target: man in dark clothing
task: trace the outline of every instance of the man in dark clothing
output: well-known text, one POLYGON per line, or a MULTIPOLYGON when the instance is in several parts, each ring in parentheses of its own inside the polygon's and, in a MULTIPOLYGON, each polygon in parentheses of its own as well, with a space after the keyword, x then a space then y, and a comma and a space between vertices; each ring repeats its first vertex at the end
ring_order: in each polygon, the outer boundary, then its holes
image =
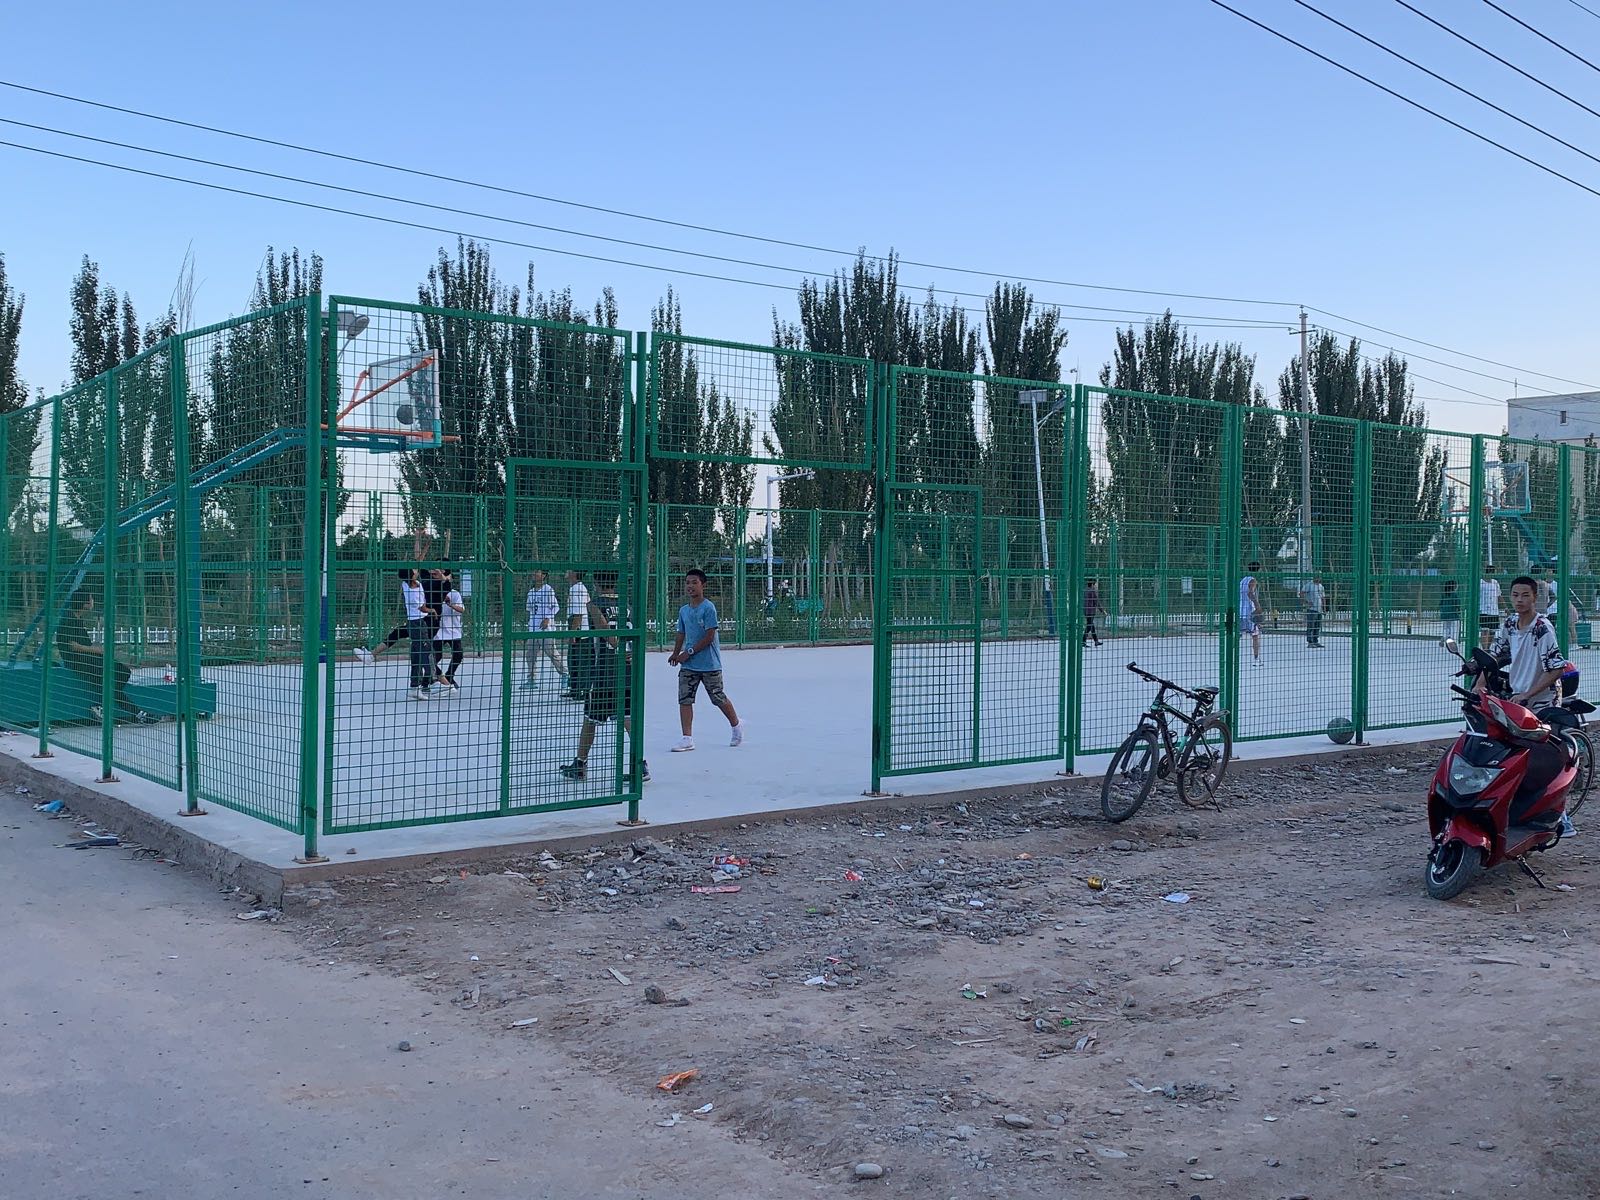
POLYGON ((94 609, 94 597, 91 591, 81 588, 69 598, 67 611, 60 618, 55 631, 55 646, 63 664, 81 687, 91 696, 92 711, 99 717, 103 667, 107 659, 111 659, 113 670, 113 693, 117 718, 148 724, 157 722, 159 718, 136 708, 127 697, 125 689, 132 672, 127 665, 116 661, 104 647, 93 644, 87 623, 94 609))

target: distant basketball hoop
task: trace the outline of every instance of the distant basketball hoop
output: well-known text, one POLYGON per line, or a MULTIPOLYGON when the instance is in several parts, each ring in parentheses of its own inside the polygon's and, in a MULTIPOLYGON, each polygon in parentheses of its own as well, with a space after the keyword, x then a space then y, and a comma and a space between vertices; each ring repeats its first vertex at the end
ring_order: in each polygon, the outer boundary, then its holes
POLYGON ((436 448, 445 441, 440 420, 440 375, 436 349, 388 358, 371 364, 361 371, 337 416, 336 433, 341 444, 356 445, 379 453, 436 448))

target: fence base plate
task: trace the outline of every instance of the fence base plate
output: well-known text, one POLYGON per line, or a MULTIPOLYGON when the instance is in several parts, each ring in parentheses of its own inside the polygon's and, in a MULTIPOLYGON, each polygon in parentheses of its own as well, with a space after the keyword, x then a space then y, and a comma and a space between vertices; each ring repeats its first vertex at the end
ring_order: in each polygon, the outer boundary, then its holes
POLYGON ((192 817, 200 817, 209 815, 208 811, 203 809, 186 810, 186 809, 177 811, 178 816, 187 818, 192 817))
POLYGON ((297 856, 291 861, 301 865, 309 865, 326 863, 331 860, 325 856, 318 855, 309 857, 297 856))
POLYGON ((629 820, 625 819, 615 822, 619 826, 629 828, 645 826, 651 824, 648 820, 641 818, 629 820))

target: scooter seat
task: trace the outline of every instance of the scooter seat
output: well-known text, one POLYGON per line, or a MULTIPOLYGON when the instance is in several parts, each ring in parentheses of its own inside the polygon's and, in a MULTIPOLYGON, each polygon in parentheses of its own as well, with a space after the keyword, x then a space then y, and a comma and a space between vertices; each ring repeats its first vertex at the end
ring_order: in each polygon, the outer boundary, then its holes
POLYGON ((1550 725, 1568 728, 1581 728, 1582 722, 1576 714, 1561 706, 1552 706, 1540 710, 1537 714, 1540 720, 1550 725))

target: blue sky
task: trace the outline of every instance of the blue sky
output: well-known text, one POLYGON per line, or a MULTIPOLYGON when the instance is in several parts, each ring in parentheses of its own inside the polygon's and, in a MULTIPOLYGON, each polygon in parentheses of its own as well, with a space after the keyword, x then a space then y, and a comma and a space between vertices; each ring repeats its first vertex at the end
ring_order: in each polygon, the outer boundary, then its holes
MULTIPOLYGON (((1162 307, 1223 322, 1278 320, 1273 328, 1203 330, 1254 350, 1269 388, 1295 348, 1292 308, 1144 296, 1066 286, 1067 282, 1305 303, 1402 334, 1578 381, 1597 380, 1592 279, 1600 199, 1483 145, 1247 25, 1205 0, 959 4, 819 4, 807 5, 385 5, 381 13, 332 5, 45 5, 7 14, 5 80, 233 129, 601 206, 817 245, 979 269, 988 277, 906 266, 901 282, 987 293, 995 279, 1031 274, 1041 300, 1132 309, 1132 313, 1068 312, 1067 363, 1094 377, 1111 349, 1112 321, 1162 307)), ((54 390, 68 371, 67 291, 84 253, 151 318, 166 305, 187 246, 196 254, 201 323, 243 311, 265 246, 301 247, 326 258, 328 291, 409 300, 439 247, 454 237, 210 192, 0 147, 0 243, 13 285, 27 294, 22 371, 31 384, 54 390)), ((0 117, 592 233, 827 273, 845 261, 823 253, 730 239, 321 160, 0 88, 0 117)), ((642 328, 669 282, 680 292, 687 332, 757 342, 796 307, 789 292, 495 246, 501 277, 520 283, 533 257, 538 284, 590 303, 605 285, 617 290, 624 328, 642 328)), ((1319 7, 1598 155, 1600 122, 1426 26, 1391 0, 1316 0, 1319 7)), ((0 139, 542 245, 793 286, 794 273, 713 263, 262 181, 0 124, 0 139)), ((1229 0, 1236 7, 1600 189, 1600 168, 1459 97, 1284 0, 1229 0)), ((1507 384, 1456 368, 1522 379, 1522 393, 1575 389, 1368 332, 1371 353, 1390 343, 1456 366, 1412 361, 1436 428, 1498 431, 1507 384)), ((1415 0, 1416 4, 1598 109, 1600 77, 1478 3, 1415 0)), ((1515 0, 1521 17, 1600 62, 1600 21, 1566 0, 1515 0)), ((1365 333, 1347 321, 1313 314, 1330 327, 1365 333)))

